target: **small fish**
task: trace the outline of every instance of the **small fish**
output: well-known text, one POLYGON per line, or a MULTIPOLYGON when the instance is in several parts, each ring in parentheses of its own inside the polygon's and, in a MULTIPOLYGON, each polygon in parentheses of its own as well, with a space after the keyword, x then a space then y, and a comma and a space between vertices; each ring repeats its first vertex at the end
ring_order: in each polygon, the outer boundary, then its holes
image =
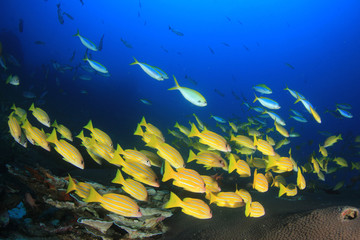
POLYGON ((284 120, 277 114, 276 113, 271 111, 266 110, 262 113, 265 114, 267 114, 275 121, 279 124, 283 126, 285 126, 286 125, 284 120))
POLYGON ((227 122, 224 118, 217 116, 211 115, 210 118, 212 118, 216 121, 220 123, 226 123, 227 122))
POLYGON ((204 129, 201 133, 196 127, 195 124, 191 124, 191 130, 189 136, 188 134, 189 139, 191 137, 196 137, 200 138, 199 142, 203 144, 207 145, 212 149, 218 150, 224 152, 231 152, 231 147, 223 137, 216 133, 208 130, 204 127, 204 129))
POLYGON ((74 17, 69 14, 65 12, 63 12, 63 15, 67 16, 70 20, 74 20, 74 17))
POLYGON ((7 66, 6 66, 4 57, 0 55, 0 64, 2 68, 6 71, 7 70, 7 66))
POLYGON ((194 116, 200 130, 204 130, 205 126, 202 121, 198 118, 196 114, 194 112, 193 116, 194 116))
POLYGON ((147 63, 138 62, 134 56, 134 62, 129 65, 139 65, 143 71, 149 75, 151 77, 159 81, 163 81, 164 79, 168 79, 167 75, 168 74, 164 75, 164 72, 159 68, 146 64, 147 63))
POLYGON ((340 157, 336 157, 333 161, 337 163, 340 167, 348 167, 348 163, 347 162, 344 158, 340 157))
POLYGON ((51 150, 49 144, 46 140, 47 137, 44 131, 42 131, 37 128, 32 126, 27 119, 26 119, 22 125, 22 127, 25 131, 26 137, 29 141, 31 143, 34 145, 36 144, 48 151, 50 151, 51 150))
POLYGON ((310 111, 314 118, 318 123, 321 123, 321 119, 319 115, 311 105, 310 107, 310 111))
POLYGON ((220 43, 227 47, 231 47, 230 46, 229 44, 225 42, 222 42, 220 43))
POLYGON ((214 50, 209 46, 208 47, 208 48, 213 55, 215 54, 214 50))
POLYGON ((129 178, 125 180, 121 173, 122 172, 118 169, 117 168, 116 176, 112 181, 112 183, 120 184, 123 185, 122 188, 124 191, 136 199, 140 201, 147 201, 148 195, 147 191, 144 185, 139 182, 136 181, 129 178))
POLYGON ((140 99, 141 102, 147 105, 152 105, 152 102, 150 100, 144 99, 140 99))
POLYGON ((276 129, 283 137, 287 138, 289 137, 289 133, 288 132, 285 128, 280 125, 275 121, 274 124, 276 129))
POLYGON ((183 36, 185 35, 183 33, 179 31, 174 29, 169 25, 169 30, 173 32, 175 34, 182 37, 183 36))
POLYGON ((23 31, 24 26, 24 22, 23 19, 19 19, 19 24, 18 29, 19 27, 19 32, 22 33, 23 31))
POLYGON ((306 188, 306 183, 305 179, 302 174, 301 171, 300 167, 298 170, 297 177, 297 185, 300 190, 302 190, 306 188))
POLYGON ((328 153, 325 147, 320 145, 319 143, 319 152, 324 156, 322 157, 327 157, 328 155, 328 153))
POLYGON ((90 75, 86 75, 82 74, 83 75, 79 75, 78 78, 85 81, 89 81, 93 79, 92 78, 90 75))
POLYGON ((253 102, 259 101, 261 104, 262 105, 267 108, 272 109, 280 109, 280 105, 275 101, 269 98, 261 97, 258 98, 255 94, 255 100, 253 102))
POLYGON ((42 41, 38 40, 34 42, 35 44, 40 45, 45 45, 46 43, 42 41))
POLYGON ((22 133, 20 125, 18 121, 14 115, 15 111, 13 111, 9 116, 8 124, 10 131, 10 133, 16 142, 17 142, 25 147, 26 147, 26 143, 24 146, 21 141, 21 137, 22 133))
POLYGON ((139 125, 140 126, 142 126, 146 128, 146 132, 147 131, 151 134, 156 136, 162 140, 163 141, 165 141, 165 139, 162 133, 157 127, 150 123, 146 122, 146 121, 145 117, 143 117, 139 125))
POLYGON ((122 38, 120 39, 121 41, 126 47, 131 49, 132 48, 134 47, 128 42, 122 38))
POLYGON ((174 127, 179 129, 180 133, 181 132, 186 136, 188 136, 190 132, 190 130, 186 127, 182 125, 180 125, 177 121, 174 127))
POLYGON ((250 177, 251 175, 251 171, 249 165, 243 160, 239 159, 236 161, 234 154, 230 154, 229 157, 229 163, 228 172, 230 173, 236 170, 240 177, 250 177))
POLYGON ((235 141, 238 145, 251 149, 255 150, 257 148, 254 146, 254 142, 248 137, 243 135, 239 135, 235 136, 232 134, 231 135, 230 141, 235 141))
POLYGON ((214 92, 218 94, 219 96, 223 97, 226 95, 220 91, 221 90, 215 89, 214 88, 214 92))
POLYGON ((74 35, 72 36, 77 37, 75 36, 79 37, 79 38, 81 42, 86 48, 91 50, 94 51, 98 51, 98 49, 94 43, 90 40, 80 35, 79 30, 76 31, 78 32, 74 35))
POLYGON ((87 198, 83 199, 83 201, 88 202, 99 202, 102 207, 107 210, 114 213, 127 217, 141 217, 142 215, 140 208, 134 200, 124 195, 119 194, 109 193, 105 194, 102 196, 98 193, 96 191, 93 187, 91 187, 90 192, 87 198))
POLYGON ((250 51, 250 49, 244 44, 242 45, 243 47, 246 51, 250 51))
POLYGON ((295 67, 288 63, 284 63, 285 65, 292 69, 295 69, 295 67))
POLYGON ((64 20, 61 8, 60 9, 60 4, 61 3, 57 4, 57 9, 58 19, 60 24, 64 24, 64 20))
POLYGON ((257 173, 257 169, 255 169, 254 175, 253 188, 260 192, 267 192, 268 190, 268 182, 265 176, 261 173, 257 173))
POLYGON ((175 77, 176 76, 173 76, 176 86, 172 88, 167 89, 170 90, 179 90, 183 97, 190 102, 195 105, 201 107, 207 106, 207 102, 205 98, 200 93, 195 90, 189 88, 183 87, 180 86, 177 81, 175 77))
POLYGON ((55 144, 55 149, 59 154, 63 156, 64 160, 68 162, 81 169, 84 169, 84 161, 78 149, 77 149, 72 145, 64 140, 58 140, 56 135, 56 131, 54 128, 52 132, 50 135, 46 140, 47 141, 55 144))
POLYGON ((345 110, 338 108, 336 108, 336 112, 337 110, 343 117, 348 118, 353 118, 353 115, 349 112, 345 110))
POLYGON ((74 49, 71 59, 70 57, 70 62, 73 61, 76 53, 76 51, 74 49))
POLYGON ((34 103, 32 103, 31 108, 30 106, 29 111, 32 111, 33 116, 41 123, 46 126, 49 127, 50 127, 50 119, 48 115, 45 111, 40 108, 35 108, 34 103))
POLYGON ((200 151, 196 156, 195 153, 191 150, 190 150, 188 159, 187 161, 188 163, 192 161, 196 160, 196 163, 204 165, 207 168, 205 169, 216 168, 222 168, 226 165, 224 163, 225 161, 221 156, 209 151, 200 151))
POLYGON ((171 191, 169 200, 164 206, 164 208, 171 208, 178 207, 182 208, 182 212, 183 212, 188 215, 192 216, 199 219, 208 219, 212 218, 212 214, 210 209, 208 205, 203 201, 199 199, 191 198, 186 198, 182 200, 176 195, 172 192, 171 191))
POLYGON ((241 196, 241 197, 245 203, 252 202, 252 198, 250 194, 247 190, 243 189, 238 189, 240 190, 236 190, 235 193, 236 193, 241 196))
POLYGON ((103 48, 103 46, 104 34, 103 34, 100 40, 98 48, 98 51, 101 51, 103 48))
POLYGON ((251 202, 250 201, 246 203, 245 210, 245 216, 248 217, 254 217, 256 218, 261 217, 265 215, 265 211, 263 206, 258 202, 257 201, 251 202))
POLYGON ((80 2, 82 5, 83 7, 84 3, 83 0, 80 0, 80 2))
POLYGON ((340 133, 337 137, 336 135, 328 137, 325 141, 323 146, 326 148, 331 146, 335 144, 337 141, 342 140, 343 140, 341 135, 340 133))
POLYGON ((106 73, 104 74, 108 73, 108 71, 105 66, 98 62, 90 59, 89 59, 86 54, 85 57, 83 60, 88 62, 91 67, 95 70, 101 73, 106 73))
POLYGON ((211 176, 201 175, 202 179, 204 180, 206 189, 206 193, 211 192, 220 192, 221 190, 221 189, 218 184, 218 183, 215 178, 211 176))
POLYGON ((217 193, 210 193, 210 204, 214 203, 218 206, 223 207, 236 208, 241 207, 245 205, 243 200, 240 195, 235 192, 221 192, 217 193))
POLYGON ((12 76, 14 75, 9 75, 6 81, 6 84, 10 84, 16 86, 18 86, 20 83, 19 77, 16 75, 12 76))
POLYGON ((280 187, 278 197, 280 197, 285 194, 288 196, 293 196, 297 195, 297 186, 294 184, 289 184, 286 188, 283 184, 279 183, 280 187))
POLYGON ((145 154, 141 153, 140 151, 129 149, 123 150, 119 144, 117 146, 117 153, 118 153, 124 157, 124 159, 128 161, 129 162, 135 162, 143 164, 150 167, 151 165, 150 161, 145 154))
POLYGON ((264 84, 259 84, 255 86, 253 86, 253 88, 254 90, 260 93, 265 94, 271 94, 272 92, 272 90, 264 84))
POLYGON ((77 185, 70 175, 68 175, 69 181, 69 182, 66 194, 67 193, 71 193, 69 192, 75 191, 75 194, 82 198, 86 198, 89 195, 91 186, 89 183, 82 182, 78 182, 77 185))
POLYGON ((198 84, 197 81, 196 81, 189 76, 187 75, 185 75, 185 79, 189 80, 192 84, 197 85, 198 84))
POLYGON ((62 137, 72 142, 73 140, 71 131, 66 127, 64 125, 60 124, 59 125, 55 119, 53 123, 51 126, 55 128, 56 128, 56 130, 60 133, 62 137))
POLYGON ((339 190, 340 189, 344 186, 345 181, 341 181, 337 183, 332 190, 335 191, 339 190))
POLYGON ((173 185, 177 186, 191 192, 200 193, 205 193, 206 191, 204 180, 201 177, 199 173, 192 169, 187 169, 183 167, 179 168, 175 171, 174 171, 170 165, 166 160, 164 163, 164 172, 163 176, 162 181, 165 182, 171 179, 174 179, 173 185))
POLYGON ((227 16, 225 16, 228 21, 231 22, 231 18, 230 18, 227 16))
POLYGON ((347 110, 351 110, 352 108, 352 106, 351 105, 346 103, 341 103, 343 104, 336 104, 336 108, 344 109, 347 110))
POLYGON ((301 99, 305 99, 305 97, 303 95, 296 91, 288 88, 288 86, 285 86, 287 87, 283 90, 288 90, 292 96, 296 99, 298 99, 299 96, 300 98, 301 99))
POLYGON ((289 118, 293 118, 295 120, 299 122, 306 123, 307 121, 308 120, 303 117, 297 116, 293 116, 291 114, 289 118))
POLYGON ((266 141, 261 139, 257 139, 255 135, 254 136, 254 146, 256 146, 258 151, 259 151, 265 155, 270 156, 275 156, 275 153, 273 147, 266 141))
POLYGON ((113 144, 111 139, 106 133, 101 130, 97 128, 94 128, 91 120, 89 120, 88 124, 83 127, 86 129, 88 129, 92 133, 94 138, 101 143, 105 144, 111 147, 113 147, 113 144))

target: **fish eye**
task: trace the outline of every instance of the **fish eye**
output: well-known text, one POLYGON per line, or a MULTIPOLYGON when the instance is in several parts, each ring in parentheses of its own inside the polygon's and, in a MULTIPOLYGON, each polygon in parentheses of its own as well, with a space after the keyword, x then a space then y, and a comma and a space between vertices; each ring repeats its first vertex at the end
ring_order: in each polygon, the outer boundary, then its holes
POLYGON ((139 207, 138 212, 141 212, 139 207))
POLYGON ((81 164, 84 164, 84 162, 85 161, 81 160, 81 164))

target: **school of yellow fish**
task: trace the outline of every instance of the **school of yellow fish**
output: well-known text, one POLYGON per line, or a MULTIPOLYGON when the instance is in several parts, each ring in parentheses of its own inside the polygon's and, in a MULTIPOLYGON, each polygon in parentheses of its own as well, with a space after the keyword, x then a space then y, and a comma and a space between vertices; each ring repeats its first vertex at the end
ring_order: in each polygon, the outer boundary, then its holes
MULTIPOLYGON (((290 151, 287 156, 282 156, 274 151, 289 143, 290 135, 282 121, 275 113, 267 110, 263 112, 273 118, 276 131, 250 119, 245 123, 228 122, 219 117, 212 116, 216 121, 230 125, 230 131, 222 127, 223 136, 207 128, 201 120, 194 114, 196 123, 190 123, 190 129, 176 122, 175 126, 176 130, 168 130, 170 134, 190 148, 188 158, 184 160, 177 143, 170 144, 164 136, 161 130, 154 125, 146 121, 145 117, 138 123, 134 135, 140 136, 146 146, 152 150, 123 149, 118 143, 115 147, 109 135, 94 126, 91 120, 84 126, 82 131, 76 137, 80 139, 88 154, 96 163, 101 164, 105 161, 117 168, 117 173, 112 182, 121 185, 126 195, 111 193, 101 195, 87 182, 77 182, 69 176, 69 183, 67 192, 73 192, 86 202, 98 202, 104 209, 126 217, 141 217, 142 213, 136 201, 147 201, 148 195, 145 185, 160 187, 160 180, 152 167, 161 167, 161 182, 172 181, 173 185, 190 192, 204 194, 204 200, 195 198, 188 198, 180 199, 175 193, 171 192, 169 201, 164 204, 164 208, 181 208, 184 213, 200 219, 208 219, 213 216, 209 205, 214 204, 220 207, 236 208, 244 206, 246 217, 260 217, 265 215, 265 210, 261 203, 254 201, 247 190, 234 186, 234 192, 223 192, 219 186, 216 176, 201 175, 195 170, 188 167, 195 163, 204 166, 206 171, 215 168, 230 174, 235 171, 238 177, 252 179, 252 188, 261 193, 265 193, 272 187, 279 189, 279 197, 285 195, 289 197, 297 195, 298 191, 306 189, 306 182, 303 174, 316 174, 320 180, 325 180, 325 174, 334 172, 340 167, 348 167, 347 161, 341 157, 329 158, 328 149, 337 142, 342 139, 341 135, 328 137, 319 147, 319 153, 314 153, 309 162, 299 168, 290 151), (289 183, 281 173, 296 171, 296 182, 289 183), (329 161, 335 163, 337 167, 328 168, 329 161), (275 143, 274 139, 281 136, 285 138, 275 143), (89 131, 89 137, 85 136, 84 131, 89 131), (129 178, 123 177, 125 172, 129 178)), ((42 109, 37 107, 32 104, 29 109, 35 119, 47 129, 53 127, 52 131, 45 131, 36 127, 29 121, 27 111, 13 104, 8 123, 11 135, 22 147, 27 147, 27 141, 48 151, 53 147, 62 157, 66 161, 81 169, 85 168, 84 158, 76 147, 72 144, 73 138, 71 131, 66 127, 55 120, 51 123, 50 116, 42 109)), ((317 122, 321 122, 320 117, 309 102, 296 92, 287 88, 305 107, 317 122)), ((255 101, 259 101, 265 107, 272 109, 281 108, 274 100, 256 96, 255 101)), ((352 168, 360 171, 360 163, 352 161, 352 168)), ((345 182, 339 182, 333 189, 338 190, 343 186, 345 182)), ((263 93, 270 91, 265 88, 263 93)))

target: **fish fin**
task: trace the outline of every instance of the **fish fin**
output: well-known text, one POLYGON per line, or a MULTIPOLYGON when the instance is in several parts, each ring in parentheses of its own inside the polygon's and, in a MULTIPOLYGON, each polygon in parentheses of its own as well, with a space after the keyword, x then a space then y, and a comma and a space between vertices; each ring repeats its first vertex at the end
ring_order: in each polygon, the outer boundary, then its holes
POLYGON ((110 162, 109 163, 116 165, 120 165, 123 166, 125 162, 116 150, 114 153, 114 155, 110 162))
POLYGON ((245 209, 245 215, 247 218, 250 214, 251 210, 251 203, 249 200, 246 204, 245 209))
POLYGON ((143 116, 140 123, 140 126, 146 126, 147 124, 147 123, 144 116, 143 116))
POLYGON ((143 136, 144 134, 143 130, 142 129, 140 124, 138 124, 136 129, 134 133, 134 135, 136 135, 143 136))
POLYGON ((46 140, 47 141, 51 143, 55 143, 55 145, 58 141, 56 133, 56 131, 54 128, 52 132, 50 135, 46 140))
POLYGON ((144 146, 147 146, 153 148, 157 148, 158 142, 156 138, 156 136, 152 135, 149 142, 144 146))
POLYGON ((284 194, 286 193, 286 188, 283 184, 279 183, 279 185, 280 187, 278 196, 280 197, 284 194))
POLYGON ((88 123, 85 127, 84 125, 84 128, 89 130, 92 131, 93 131, 93 125, 91 120, 90 119, 88 123))
POLYGON ((177 195, 172 192, 170 194, 170 198, 168 202, 164 205, 164 208, 168 208, 181 207, 182 203, 182 201, 177 195))
POLYGON ((162 181, 165 182, 173 178, 174 178, 174 176, 175 172, 167 161, 164 161, 164 172, 163 176, 162 181))
POLYGON ((254 92, 255 98, 253 102, 254 103, 258 100, 260 99, 256 96, 256 94, 254 92))
POLYGON ((80 36, 79 31, 77 28, 77 33, 73 35, 73 37, 80 36))
POLYGON ((199 131, 196 127, 194 123, 192 123, 191 126, 191 130, 188 136, 189 138, 192 137, 199 136, 200 132, 199 131))
POLYGON ((58 128, 58 125, 56 120, 54 120, 53 124, 50 126, 57 128, 58 128))
POLYGON ((75 136, 78 138, 82 140, 83 142, 85 139, 85 137, 82 129, 80 133, 78 134, 80 135, 75 136))
POLYGON ((76 184, 70 175, 71 174, 68 174, 69 180, 68 189, 67 187, 67 192, 66 192, 67 194, 73 191, 76 191, 77 190, 77 186, 76 184))
POLYGON ((338 140, 343 140, 342 135, 341 137, 341 133, 340 135, 339 133, 338 140))
POLYGON ((230 173, 234 171, 236 168, 236 162, 235 158, 231 153, 228 159, 229 159, 229 160, 228 172, 230 173))
POLYGON ((121 173, 121 172, 118 168, 116 174, 116 175, 114 179, 113 178, 112 183, 114 183, 124 185, 125 180, 121 173))
POLYGON ((189 154, 189 156, 187 161, 188 163, 196 159, 196 156, 194 152, 190 149, 189 154))
POLYGON ((124 151, 118 143, 117 145, 117 149, 116 149, 118 153, 123 154, 124 152, 124 151))
POLYGON ((286 88, 283 90, 290 90, 288 87, 287 83, 286 85, 286 88))
POLYGON ((210 197, 210 204, 211 204, 216 201, 217 197, 216 195, 215 195, 211 192, 209 193, 210 197))
POLYGON ((13 75, 9 75, 6 81, 6 84, 10 83, 12 76, 13 75))
POLYGON ((135 57, 132 58, 134 58, 134 62, 132 63, 130 63, 130 65, 134 65, 139 64, 139 63, 135 57))
POLYGON ((180 129, 180 126, 178 122, 176 122, 174 127, 180 129))
POLYGON ((29 111, 34 111, 35 109, 34 104, 33 102, 29 109, 29 111))
POLYGON ((85 202, 101 202, 103 198, 92 186, 90 186, 90 190, 89 195, 85 198, 82 200, 85 202))
POLYGON ((12 110, 16 110, 16 107, 14 102, 13 105, 11 107, 12 110))
POLYGON ((168 89, 169 90, 178 90, 180 87, 175 76, 173 74, 173 76, 175 83, 176 86, 168 89))

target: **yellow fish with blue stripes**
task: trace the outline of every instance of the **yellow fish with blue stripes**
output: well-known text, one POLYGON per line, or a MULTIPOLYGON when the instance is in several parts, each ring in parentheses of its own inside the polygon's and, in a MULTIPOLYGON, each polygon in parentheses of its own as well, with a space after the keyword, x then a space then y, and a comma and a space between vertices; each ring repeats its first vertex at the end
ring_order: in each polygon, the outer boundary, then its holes
POLYGON ((50 119, 48 115, 45 111, 40 108, 35 108, 34 103, 32 103, 31 108, 30 106, 29 111, 31 111, 33 115, 39 122, 48 127, 50 127, 50 119))
POLYGON ((123 185, 122 189, 134 198, 140 201, 147 201, 148 195, 147 191, 144 185, 142 184, 141 183, 129 178, 125 180, 121 173, 121 172, 118 168, 116 175, 116 176, 112 181, 112 183, 120 184, 123 185))

